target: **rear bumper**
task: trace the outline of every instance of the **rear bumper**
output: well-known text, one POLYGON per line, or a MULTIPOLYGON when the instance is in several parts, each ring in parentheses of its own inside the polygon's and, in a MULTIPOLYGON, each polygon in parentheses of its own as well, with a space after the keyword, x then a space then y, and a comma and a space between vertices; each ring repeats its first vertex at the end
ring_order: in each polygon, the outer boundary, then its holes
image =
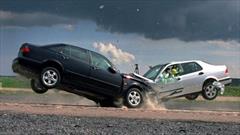
POLYGON ((231 84, 232 83, 232 79, 229 77, 227 78, 226 78, 219 80, 219 82, 226 86, 231 84))
POLYGON ((33 78, 37 77, 37 76, 39 72, 36 67, 40 68, 40 64, 27 59, 21 58, 17 58, 13 60, 12 67, 13 72, 24 76, 28 78, 33 78))
POLYGON ((225 90, 225 86, 230 85, 232 83, 232 79, 229 77, 225 78, 220 80, 219 81, 222 85, 218 87, 220 90, 221 95, 223 95, 225 90))

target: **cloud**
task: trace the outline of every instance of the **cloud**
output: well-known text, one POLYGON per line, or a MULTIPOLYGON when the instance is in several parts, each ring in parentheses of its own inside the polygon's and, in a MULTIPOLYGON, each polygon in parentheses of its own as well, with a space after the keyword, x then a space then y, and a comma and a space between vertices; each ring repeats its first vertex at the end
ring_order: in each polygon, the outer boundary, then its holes
POLYGON ((235 40, 226 41, 220 40, 210 40, 206 42, 212 45, 214 45, 220 47, 224 49, 229 49, 227 50, 232 49, 236 50, 236 48, 240 49, 240 43, 235 40))
POLYGON ((94 48, 98 49, 99 51, 105 55, 109 56, 112 59, 113 63, 117 64, 128 63, 132 62, 135 58, 136 57, 132 54, 127 52, 125 52, 115 46, 114 44, 110 43, 105 44, 100 42, 99 43, 95 43, 93 44, 94 48))
POLYGON ((230 56, 228 57, 234 56, 235 58, 240 55, 240 53, 237 49, 237 51, 229 51, 219 50, 215 50, 217 51, 212 51, 211 54, 219 56, 230 56))
POLYGON ((1 26, 3 26, 7 28, 12 28, 16 27, 16 28, 20 27, 39 26, 51 26, 59 24, 67 24, 69 25, 64 25, 68 27, 72 25, 69 24, 75 24, 76 22, 76 20, 74 19, 70 19, 66 17, 60 16, 53 14, 46 13, 42 12, 26 13, 19 13, 7 11, 1 11, 0 9, 0 22, 1 26))
POLYGON ((73 31, 75 29, 74 25, 68 24, 64 25, 63 24, 63 28, 67 30, 68 31, 73 31))
POLYGON ((211 51, 211 54, 214 55, 218 56, 233 57, 237 59, 240 58, 240 43, 234 40, 227 41, 219 40, 212 40, 208 41, 205 42, 207 42, 209 47, 212 46, 216 47, 215 49, 211 51))
POLYGON ((117 1, 93 0, 88 2, 84 1, 68 0, 69 1, 50 0, 52 1, 44 0, 41 3, 30 0, 13 0, 9 1, 0 1, 0 10, 14 14, 18 14, 22 17, 12 16, 10 13, 10 19, 8 13, 3 14, 2 19, 6 20, 0 22, 2 24, 8 25, 33 26, 33 25, 46 26, 57 24, 72 24, 76 21, 83 19, 94 21, 98 27, 109 32, 116 33, 133 33, 138 34, 150 39, 155 40, 170 38, 177 38, 185 41, 214 40, 239 40, 240 19, 239 0, 206 0, 202 1, 188 0, 174 0, 168 1, 164 0, 134 1, 125 0, 117 1))

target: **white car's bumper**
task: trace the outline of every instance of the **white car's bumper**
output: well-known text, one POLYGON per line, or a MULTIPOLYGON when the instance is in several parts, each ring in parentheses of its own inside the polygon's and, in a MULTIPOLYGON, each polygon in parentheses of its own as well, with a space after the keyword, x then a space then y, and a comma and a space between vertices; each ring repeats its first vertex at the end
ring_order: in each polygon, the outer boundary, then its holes
POLYGON ((220 91, 220 94, 223 95, 224 94, 225 86, 225 85, 220 82, 214 81, 216 82, 213 82, 214 87, 219 91, 220 91))
POLYGON ((230 77, 226 77, 228 78, 225 78, 218 81, 224 85, 230 85, 232 83, 232 79, 230 77))

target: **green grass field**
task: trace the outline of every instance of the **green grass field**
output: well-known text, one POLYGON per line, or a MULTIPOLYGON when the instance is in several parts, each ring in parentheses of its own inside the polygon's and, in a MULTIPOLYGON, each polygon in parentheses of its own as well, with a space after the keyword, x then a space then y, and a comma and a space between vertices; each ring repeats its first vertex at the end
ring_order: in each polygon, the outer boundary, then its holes
MULTIPOLYGON (((0 77, 0 83, 2 83, 2 87, 17 88, 30 88, 30 80, 23 77, 18 77, 19 76, 15 77, 0 77)), ((227 86, 225 89, 224 95, 222 96, 239 96, 240 98, 240 86, 227 86)))
POLYGON ((0 82, 2 85, 2 87, 18 88, 30 88, 30 80, 27 79, 23 77, 17 77, 19 76, 15 77, 10 76, 12 77, 7 77, 3 76, 5 77, 0 77, 0 82))
POLYGON ((240 96, 240 86, 227 86, 225 87, 225 91, 223 95, 224 96, 240 96))

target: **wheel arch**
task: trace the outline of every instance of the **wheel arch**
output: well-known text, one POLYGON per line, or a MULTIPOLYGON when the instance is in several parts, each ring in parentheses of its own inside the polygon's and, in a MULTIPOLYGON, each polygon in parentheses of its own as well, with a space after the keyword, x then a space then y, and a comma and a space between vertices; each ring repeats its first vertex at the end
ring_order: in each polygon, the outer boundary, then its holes
POLYGON ((217 81, 219 80, 215 77, 208 77, 208 79, 207 77, 203 83, 202 88, 203 89, 206 83, 211 82, 217 81))
POLYGON ((58 69, 58 70, 60 73, 61 75, 63 72, 64 68, 62 64, 58 61, 57 60, 53 60, 49 59, 51 60, 45 60, 41 65, 41 70, 42 70, 47 67, 53 67, 57 69, 58 69))
POLYGON ((141 92, 144 92, 144 89, 140 86, 138 85, 140 84, 133 84, 127 88, 123 93, 123 96, 126 96, 127 93, 130 89, 135 88, 139 89, 141 92))

